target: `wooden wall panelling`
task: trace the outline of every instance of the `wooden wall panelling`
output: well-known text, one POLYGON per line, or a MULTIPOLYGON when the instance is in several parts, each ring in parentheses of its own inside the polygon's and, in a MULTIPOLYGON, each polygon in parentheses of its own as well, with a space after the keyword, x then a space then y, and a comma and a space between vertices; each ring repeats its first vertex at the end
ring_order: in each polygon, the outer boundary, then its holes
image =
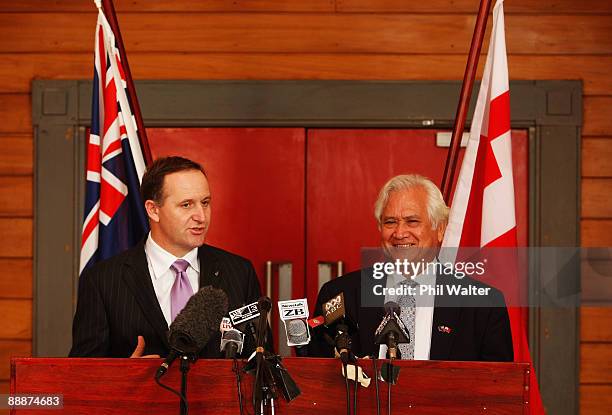
MULTIPOLYGON (((424 2, 400 0, 337 0, 337 12, 374 12, 423 13, 435 12, 446 13, 452 12, 459 13, 477 13, 479 2, 471 0, 431 0, 424 2)), ((539 0, 513 0, 504 3, 504 10, 506 14, 517 13, 541 14, 560 13, 573 13, 577 14, 592 13, 612 13, 612 3, 598 0, 586 0, 579 2, 572 0, 543 1, 539 0)))
POLYGON ((580 379, 581 384, 595 383, 602 384, 604 383, 612 385, 612 344, 608 343, 581 343, 581 356, 580 379))
POLYGON ((3 317, 3 323, 0 327, 0 339, 21 339, 28 340, 32 338, 32 300, 21 299, 17 300, 11 299, 0 299, 0 313, 3 317))
POLYGON ((580 408, 580 413, 583 415, 609 415, 612 407, 612 385, 580 385, 580 392, 581 399, 580 408))
POLYGON ((591 97, 585 97, 584 102, 584 111, 583 136, 601 136, 612 135, 612 96, 595 96, 591 97))
POLYGON ((32 128, 30 97, 28 94, 0 94, 0 133, 31 133, 32 128))
MULTIPOLYGON (((126 13, 119 18, 128 53, 143 51, 205 52, 342 53, 414 53, 467 54, 476 16, 470 14, 459 18, 455 15, 331 14, 258 14, 256 19, 249 13, 228 14, 164 13, 126 13)), ((589 15, 508 15, 506 19, 508 50, 515 54, 575 54, 586 55, 612 53, 612 27, 609 23, 609 16, 589 15)), ((6 13, 0 15, 0 38, 15 40, 0 44, 0 52, 91 52, 96 18, 94 13, 48 14, 6 13)))
POLYGON ((27 259, 0 258, 0 298, 11 299, 32 299, 32 259, 27 259))
MULTIPOLYGON (((611 201, 612 193, 612 178, 598 178, 594 179, 590 178, 583 178, 581 185, 581 199, 582 205, 581 218, 612 218, 612 205, 611 201)), ((607 162, 612 165, 612 159, 607 162)))
POLYGON ((612 177, 612 137, 598 137, 594 138, 583 138, 582 143, 582 171, 583 181, 585 177, 612 177))
POLYGON ((588 247, 603 247, 612 246, 612 219, 583 219, 581 222, 581 246, 588 247))
MULTIPOLYGON (((293 12, 308 11, 347 12, 449 13, 476 13, 479 3, 472 0, 432 0, 425 2, 398 0, 238 0, 155 0, 114 0, 115 7, 118 12, 153 12, 198 11, 221 12, 276 11, 293 12)), ((585 0, 578 2, 571 0, 544 1, 538 0, 514 0, 503 5, 506 13, 546 13, 573 13, 577 14, 594 13, 612 13, 611 3, 599 0, 585 0)), ((41 2, 37 0, 22 0, 18 2, 0 2, 0 12, 76 12, 91 11, 94 6, 81 0, 69 0, 41 2)))
MULTIPOLYGON (((333 12, 335 8, 335 0, 208 0, 204 1, 200 0, 114 0, 114 6, 117 12, 174 12, 179 11, 204 12, 267 12, 271 11, 278 12, 333 12)), ((43 12, 88 12, 95 11, 94 3, 81 0, 66 0, 41 2, 37 0, 22 0, 14 3, 6 2, 0 3, 0 12, 30 12, 34 11, 43 12)))
POLYGON ((18 218, 0 218, 0 235, 3 235, 0 239, 0 257, 25 258, 32 258, 32 232, 33 223, 32 219, 18 218))
POLYGON ((27 357, 31 356, 31 342, 28 340, 0 340, 0 381, 2 381, 10 379, 10 357, 27 357))
MULTIPOLYGON (((151 53, 128 51, 133 77, 138 80, 155 79, 263 79, 275 80, 294 79, 317 79, 408 80, 441 80, 458 79, 462 77, 466 62, 465 54, 442 55, 436 54, 415 55, 407 54, 330 54, 220 53, 151 53)), ((572 56, 509 55, 510 78, 518 80, 583 79, 585 95, 603 95, 612 93, 612 78, 609 74, 612 63, 612 56, 584 56, 578 59, 572 56)), ((0 92, 13 93, 29 93, 31 79, 91 79, 93 60, 91 51, 80 53, 59 53, 50 55, 45 53, 4 54, 0 62, 0 92)), ((479 76, 483 68, 484 55, 482 55, 479 76)))
POLYGON ((32 200, 32 176, 0 176, 0 217, 31 217, 33 204, 32 200))
POLYGON ((0 134, 0 147, 2 150, 0 153, 0 175, 31 175, 33 172, 33 141, 30 135, 11 134, 7 136, 0 134))
POLYGON ((612 343, 612 306, 605 306, 601 307, 581 307, 581 341, 586 342, 607 342, 612 343))

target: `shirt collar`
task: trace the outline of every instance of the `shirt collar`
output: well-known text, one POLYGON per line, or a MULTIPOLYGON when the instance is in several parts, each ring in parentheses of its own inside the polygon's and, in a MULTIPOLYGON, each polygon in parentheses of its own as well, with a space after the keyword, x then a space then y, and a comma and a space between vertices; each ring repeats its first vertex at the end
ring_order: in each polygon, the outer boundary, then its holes
POLYGON ((154 273, 153 278, 158 279, 163 274, 170 269, 171 265, 178 259, 185 259, 195 271, 199 273, 198 248, 194 248, 181 258, 176 257, 157 244, 153 239, 150 232, 145 243, 145 251, 150 261, 154 273))

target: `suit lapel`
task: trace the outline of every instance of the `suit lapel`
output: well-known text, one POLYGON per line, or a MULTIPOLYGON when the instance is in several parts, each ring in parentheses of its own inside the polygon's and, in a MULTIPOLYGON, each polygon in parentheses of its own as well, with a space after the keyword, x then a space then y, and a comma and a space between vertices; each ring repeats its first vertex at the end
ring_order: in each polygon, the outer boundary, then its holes
POLYGON ((212 286, 215 288, 220 288, 222 279, 221 270, 218 257, 217 257, 207 245, 202 245, 198 250, 198 254, 200 270, 199 279, 199 285, 200 289, 206 286, 212 286))
POLYGON ((452 307, 435 307, 434 312, 432 332, 431 340, 430 357, 431 360, 448 360, 450 359, 453 342, 456 334, 452 332, 447 332, 447 330, 457 330, 461 309, 452 307))
POLYGON ((146 256, 144 249, 144 241, 141 241, 134 249, 134 255, 130 256, 126 264, 127 271, 123 275, 124 280, 138 303, 145 317, 158 334, 166 346, 169 347, 167 336, 168 326, 156 296, 148 268, 146 256))

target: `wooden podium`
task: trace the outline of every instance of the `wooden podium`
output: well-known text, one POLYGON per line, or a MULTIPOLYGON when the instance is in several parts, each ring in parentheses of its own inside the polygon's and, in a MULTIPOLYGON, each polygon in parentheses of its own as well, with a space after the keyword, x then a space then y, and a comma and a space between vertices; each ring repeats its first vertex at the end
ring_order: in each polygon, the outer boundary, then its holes
MULTIPOLYGON (((72 414, 179 414, 179 398, 157 385, 153 377, 162 360, 132 359, 13 358, 11 362, 10 394, 63 394, 63 410, 49 412, 72 414)), ((522 363, 447 362, 436 361, 395 361, 395 365, 401 367, 397 385, 392 387, 392 414, 527 414, 529 410, 529 365, 522 363)), ((288 404, 280 397, 276 405, 276 414, 346 414, 344 380, 341 374, 341 363, 338 359, 284 358, 283 363, 301 390, 301 395, 288 404)), ((236 380, 231 361, 202 359, 193 364, 188 375, 189 414, 239 414, 236 380)), ((376 399, 374 378, 369 387, 358 389, 358 414, 376 414, 376 399)), ((241 381, 245 413, 252 414, 252 376, 243 373, 241 381)), ((177 360, 162 379, 163 383, 175 389, 180 389, 180 375, 177 360)), ((387 383, 380 381, 381 414, 386 414, 387 396, 387 383)), ((359 359, 359 364, 368 376, 373 377, 373 361, 359 359)), ((41 409, 15 409, 12 414, 41 414, 41 409)), ((354 385, 351 381, 351 400, 354 385)))

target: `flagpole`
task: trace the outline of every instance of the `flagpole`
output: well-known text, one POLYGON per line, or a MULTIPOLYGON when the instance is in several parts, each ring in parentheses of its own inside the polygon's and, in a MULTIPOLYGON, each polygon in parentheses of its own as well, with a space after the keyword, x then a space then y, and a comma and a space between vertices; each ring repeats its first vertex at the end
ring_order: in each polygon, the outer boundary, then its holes
POLYGON ((129 94, 132 99, 131 103, 138 131, 144 160, 147 166, 152 163, 152 157, 144 125, 138 100, 127 57, 114 7, 112 0, 102 0, 102 6, 106 17, 114 33, 117 45, 120 55, 126 79, 126 83, 129 94))
POLYGON ((450 196, 456 168, 460 146, 468 110, 475 77, 477 70, 479 57, 486 29, 487 21, 491 6, 491 0, 481 0, 471 44, 465 71, 452 135, 441 186, 444 199, 447 203, 450 203, 450 196))

